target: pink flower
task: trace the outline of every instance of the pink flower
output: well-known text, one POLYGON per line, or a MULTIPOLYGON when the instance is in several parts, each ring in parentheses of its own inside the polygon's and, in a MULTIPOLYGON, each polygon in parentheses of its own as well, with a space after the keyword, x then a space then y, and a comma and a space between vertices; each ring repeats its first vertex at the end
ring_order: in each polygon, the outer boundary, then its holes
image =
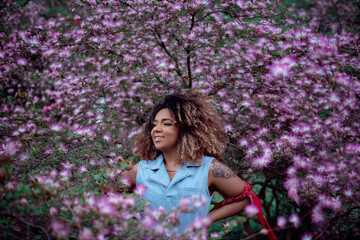
POLYGON ((28 61, 24 58, 18 58, 17 60, 17 64, 23 66, 27 65, 28 63, 28 61))
POLYGON ((10 155, 10 156, 14 155, 17 151, 17 147, 15 143, 11 142, 7 144, 2 144, 0 149, 0 154, 4 153, 10 155))
POLYGON ((19 202, 20 205, 24 206, 28 206, 28 202, 25 198, 21 198, 19 202))
POLYGON ((105 199, 101 199, 98 203, 97 205, 99 210, 100 215, 107 217, 113 218, 117 217, 119 213, 118 212, 114 206, 110 202, 105 199))
POLYGON ((147 189, 145 185, 141 184, 142 185, 137 185, 134 190, 135 193, 141 196, 143 196, 145 193, 146 189, 147 189))
POLYGON ((292 214, 291 214, 289 218, 289 222, 294 224, 295 228, 298 228, 300 225, 300 220, 299 216, 295 213, 294 213, 292 214))
POLYGON ((113 193, 110 193, 108 196, 108 201, 116 206, 121 205, 124 203, 124 199, 122 195, 117 194, 113 193))
POLYGON ((312 240, 313 236, 311 233, 304 233, 304 235, 302 235, 301 240, 312 240))
POLYGON ((148 230, 152 228, 155 224, 155 222, 153 218, 148 215, 146 215, 143 221, 142 222, 142 223, 145 228, 146 229, 148 230))
POLYGON ((112 140, 112 138, 110 134, 104 134, 103 137, 104 140, 108 142, 112 140))
POLYGON ((124 184, 126 186, 131 186, 131 182, 129 178, 125 177, 122 177, 124 178, 120 178, 122 179, 120 180, 122 184, 124 184))
POLYGON ((257 214, 258 212, 259 214, 259 210, 258 207, 252 204, 250 204, 246 206, 244 210, 249 218, 250 217, 251 217, 257 214))
POLYGON ((276 64, 276 63, 269 66, 270 72, 274 77, 287 77, 289 74, 290 69, 289 65, 285 64, 276 64))
POLYGON ((136 206, 136 202, 137 202, 135 197, 130 196, 125 199, 125 204, 128 208, 136 206))
POLYGON ((79 166, 79 172, 82 173, 87 172, 87 170, 86 165, 82 164, 79 166))
POLYGON ((317 224, 320 223, 324 222, 325 218, 323 213, 319 207, 318 206, 316 207, 312 210, 311 216, 312 222, 317 224))
POLYGON ((242 138, 243 139, 239 139, 238 144, 238 146, 243 147, 247 147, 249 143, 248 142, 246 139, 242 138))
POLYGON ((295 177, 291 177, 293 178, 288 178, 284 183, 285 188, 288 190, 288 196, 292 199, 299 205, 300 203, 300 199, 298 195, 298 190, 300 186, 299 180, 295 177))
POLYGON ((272 161, 271 157, 265 156, 264 155, 262 156, 256 157, 252 159, 251 163, 257 167, 262 168, 267 167, 272 161))
POLYGON ((177 12, 181 10, 182 9, 182 5, 179 3, 175 3, 170 5, 171 9, 173 12, 177 12))
POLYGON ((56 123, 54 125, 53 123, 50 127, 50 130, 57 132, 64 130, 62 129, 64 128, 60 125, 62 124, 56 123))
POLYGON ((18 182, 16 181, 11 181, 13 182, 8 182, 5 186, 6 189, 9 190, 13 190, 18 186, 18 182))
POLYGON ((277 225, 282 229, 284 228, 287 222, 287 219, 283 216, 279 216, 277 219, 277 225))
POLYGON ((300 205, 300 199, 298 195, 298 193, 296 189, 292 189, 288 190, 288 196, 292 199, 299 205, 300 205))
POLYGON ((226 97, 227 93, 227 90, 226 89, 222 89, 218 91, 217 94, 218 95, 222 98, 226 97))
POLYGON ((294 57, 290 56, 287 56, 283 57, 280 61, 281 64, 287 64, 290 68, 296 65, 296 59, 294 57))
POLYGON ((219 233, 217 232, 212 232, 210 235, 211 238, 218 238, 219 237, 219 233))
POLYGON ((226 102, 221 102, 220 104, 222 108, 225 112, 230 113, 232 114, 233 112, 232 108, 230 104, 226 102))
POLYGON ((165 234, 166 230, 164 226, 160 224, 156 224, 158 225, 155 225, 154 230, 156 235, 159 236, 163 236, 165 234))
POLYGON ((54 217, 54 216, 58 215, 58 212, 56 208, 52 207, 51 207, 49 211, 50 213, 50 217, 54 217))
POLYGON ((125 54, 124 57, 124 61, 129 64, 132 63, 134 63, 136 60, 137 59, 132 56, 128 54, 125 54))
POLYGON ((54 179, 58 176, 58 171, 54 169, 50 172, 50 176, 54 179))
POLYGON ((71 173, 71 169, 64 169, 59 173, 61 177, 62 182, 63 181, 68 181, 72 175, 71 173))
POLYGON ((85 198, 85 201, 87 205, 91 208, 95 207, 95 206, 97 203, 97 198, 96 200, 95 196, 87 196, 89 197, 85 198))
POLYGON ((209 218, 208 217, 202 218, 204 217, 196 217, 192 224, 192 227, 195 229, 200 229, 207 228, 211 223, 209 218))
POLYGON ((153 101, 149 98, 143 103, 148 106, 153 106, 154 105, 153 101))
POLYGON ((95 240, 95 238, 91 229, 86 227, 84 227, 80 232, 78 236, 78 239, 83 240, 95 240))
POLYGON ((50 227, 51 225, 52 231, 52 235, 57 238, 67 238, 70 232, 68 224, 66 221, 58 220, 60 221, 55 221, 51 222, 50 227))

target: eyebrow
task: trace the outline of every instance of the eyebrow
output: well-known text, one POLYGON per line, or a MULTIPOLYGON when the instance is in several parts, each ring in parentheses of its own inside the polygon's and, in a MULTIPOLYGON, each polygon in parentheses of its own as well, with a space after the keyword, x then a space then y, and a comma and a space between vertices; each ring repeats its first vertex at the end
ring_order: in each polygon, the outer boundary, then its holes
MULTIPOLYGON (((168 118, 164 118, 160 120, 163 121, 167 121, 168 120, 173 121, 173 120, 168 118)), ((154 121, 159 121, 155 119, 152 121, 156 122, 154 121)))

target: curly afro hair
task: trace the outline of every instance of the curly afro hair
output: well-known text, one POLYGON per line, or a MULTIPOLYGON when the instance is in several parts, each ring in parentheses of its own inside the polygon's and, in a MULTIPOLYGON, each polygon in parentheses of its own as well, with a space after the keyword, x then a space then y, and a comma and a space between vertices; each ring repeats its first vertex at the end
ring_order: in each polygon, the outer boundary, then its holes
POLYGON ((193 164, 200 164, 202 156, 211 156, 219 160, 225 149, 226 143, 226 139, 223 122, 219 116, 215 107, 210 97, 204 94, 194 91, 187 91, 166 96, 163 101, 154 107, 152 114, 138 135, 135 142, 136 152, 142 159, 151 160, 155 159, 161 152, 155 148, 151 136, 151 131, 153 127, 153 122, 158 112, 163 109, 168 109, 174 118, 176 126, 180 128, 180 134, 177 147, 177 152, 182 164, 187 161, 193 164))

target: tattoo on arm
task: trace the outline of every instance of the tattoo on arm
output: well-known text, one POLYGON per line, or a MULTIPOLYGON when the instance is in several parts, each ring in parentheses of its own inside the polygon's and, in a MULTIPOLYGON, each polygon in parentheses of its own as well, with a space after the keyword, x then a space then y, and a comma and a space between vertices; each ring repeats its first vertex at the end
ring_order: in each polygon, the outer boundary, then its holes
POLYGON ((212 163, 212 173, 215 178, 223 178, 227 179, 236 177, 236 175, 224 164, 220 162, 213 160, 212 163))

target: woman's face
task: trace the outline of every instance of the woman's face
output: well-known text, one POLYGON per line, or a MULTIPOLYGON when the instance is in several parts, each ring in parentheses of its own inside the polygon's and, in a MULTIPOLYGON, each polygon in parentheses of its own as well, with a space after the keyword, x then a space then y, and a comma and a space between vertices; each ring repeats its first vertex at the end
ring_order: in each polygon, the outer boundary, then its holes
POLYGON ((153 122, 153 127, 151 133, 152 140, 156 149, 162 152, 176 151, 177 142, 179 137, 180 132, 179 128, 175 126, 175 121, 168 109, 161 109, 157 114, 153 122))

